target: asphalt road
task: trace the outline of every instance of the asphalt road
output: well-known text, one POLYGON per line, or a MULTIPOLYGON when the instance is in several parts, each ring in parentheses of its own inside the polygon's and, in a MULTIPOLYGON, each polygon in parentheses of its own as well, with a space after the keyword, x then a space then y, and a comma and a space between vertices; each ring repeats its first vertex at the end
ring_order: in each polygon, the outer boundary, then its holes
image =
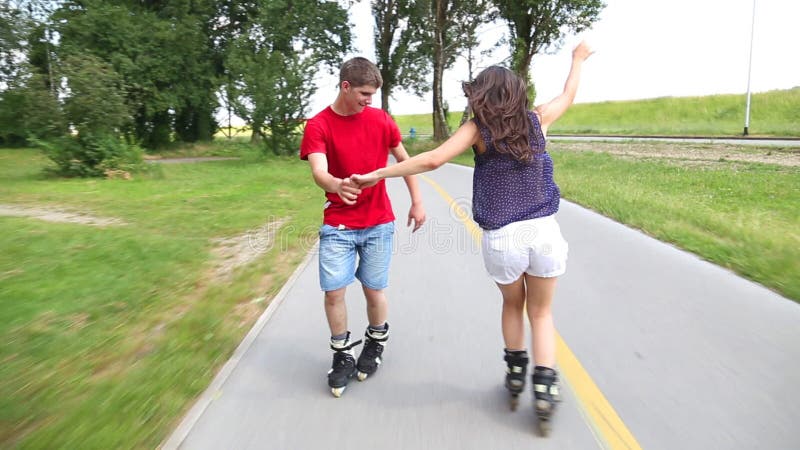
MULTIPOLYGON (((560 337, 559 364, 565 380, 564 397, 551 438, 536 436, 529 388, 518 411, 510 412, 504 387, 499 292, 484 273, 474 226, 466 226, 448 202, 468 207, 472 168, 448 165, 426 176, 421 183, 430 222, 413 236, 404 225, 409 203, 402 180, 390 180, 389 189, 398 219, 395 251, 389 289, 391 335, 380 371, 364 382, 353 381, 341 399, 330 395, 325 376, 331 357, 314 252, 292 277, 219 375, 162 447, 190 449, 581 449, 604 448, 689 449, 794 449, 800 447, 800 428, 794 423, 800 412, 800 305, 714 265, 564 200, 557 218, 571 247, 567 274, 560 280, 555 303, 555 320, 560 337)), ((346 294, 352 332, 359 336, 366 325, 363 296, 355 283, 346 294)))

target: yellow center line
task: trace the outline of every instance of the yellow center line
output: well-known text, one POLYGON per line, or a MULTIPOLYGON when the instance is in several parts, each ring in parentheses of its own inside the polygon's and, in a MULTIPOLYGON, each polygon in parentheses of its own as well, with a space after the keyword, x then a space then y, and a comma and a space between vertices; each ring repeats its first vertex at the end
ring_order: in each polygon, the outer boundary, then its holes
MULTIPOLYGON (((588 418, 589 426, 605 447, 614 450, 624 449, 641 450, 641 447, 619 416, 562 338, 560 334, 556 333, 556 345, 557 363, 579 402, 584 416, 588 418)), ((456 203, 452 197, 437 183, 425 175, 418 176, 433 187, 450 206, 468 230, 475 241, 480 244, 482 232, 475 222, 471 220, 469 213, 456 203)))

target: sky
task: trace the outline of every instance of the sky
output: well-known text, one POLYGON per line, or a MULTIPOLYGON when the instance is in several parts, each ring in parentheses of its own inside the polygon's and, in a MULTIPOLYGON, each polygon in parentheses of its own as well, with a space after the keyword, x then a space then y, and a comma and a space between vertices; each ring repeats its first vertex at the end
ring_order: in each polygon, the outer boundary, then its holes
MULTIPOLYGON (((531 71, 537 90, 536 104, 548 101, 560 93, 569 70, 572 48, 585 38, 596 52, 584 64, 575 103, 719 94, 746 94, 749 68, 751 93, 800 86, 800 58, 796 57, 800 36, 796 22, 800 14, 800 0, 755 0, 746 0, 606 0, 607 5, 591 29, 578 36, 567 35, 560 49, 552 49, 548 54, 534 56, 531 71), (754 16, 752 61, 749 65, 752 17, 754 16)), ((354 27, 356 52, 344 57, 363 56, 374 61, 373 23, 368 0, 361 0, 351 8, 350 13, 354 27)), ((461 81, 468 78, 465 60, 460 57, 454 67, 445 72, 444 97, 453 111, 462 110, 466 102, 460 88, 461 81)), ((430 94, 422 98, 397 90, 392 96, 390 107, 393 114, 428 113, 432 111, 430 94)), ((321 73, 317 79, 318 90, 312 100, 310 111, 312 115, 330 104, 335 99, 337 78, 321 73)), ((485 27, 480 37, 483 42, 495 42, 507 28, 499 23, 485 27)), ((509 51, 500 47, 493 54, 478 61, 478 69, 503 62, 509 51)), ((375 95, 373 106, 380 107, 380 95, 375 95)))

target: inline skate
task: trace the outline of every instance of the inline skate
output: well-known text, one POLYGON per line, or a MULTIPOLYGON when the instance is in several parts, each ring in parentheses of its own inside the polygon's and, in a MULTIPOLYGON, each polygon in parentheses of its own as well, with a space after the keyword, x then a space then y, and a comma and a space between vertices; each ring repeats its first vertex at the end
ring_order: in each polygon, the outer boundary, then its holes
POLYGON ((548 436, 552 429, 552 420, 556 407, 557 403, 561 401, 560 397, 557 372, 551 368, 540 366, 535 366, 532 378, 534 397, 534 404, 536 413, 538 420, 538 426, 540 433, 544 436, 548 436))
POLYGON ((338 398, 343 394, 351 377, 355 376, 356 370, 356 363, 354 355, 353 348, 363 341, 350 342, 350 333, 348 330, 347 337, 342 341, 331 341, 330 347, 333 352, 333 360, 331 369, 328 372, 328 384, 333 395, 338 398))
POLYGON ((525 350, 513 351, 506 349, 504 359, 507 364, 505 386, 511 394, 510 405, 511 410, 514 411, 518 408, 520 394, 524 391, 525 385, 525 381, 529 359, 527 352, 525 350))
POLYGON ((382 362, 382 354, 388 340, 389 324, 386 322, 384 331, 378 331, 372 330, 368 327, 365 333, 364 346, 357 362, 357 368, 358 372, 357 376, 359 381, 363 381, 369 376, 375 373, 382 362))

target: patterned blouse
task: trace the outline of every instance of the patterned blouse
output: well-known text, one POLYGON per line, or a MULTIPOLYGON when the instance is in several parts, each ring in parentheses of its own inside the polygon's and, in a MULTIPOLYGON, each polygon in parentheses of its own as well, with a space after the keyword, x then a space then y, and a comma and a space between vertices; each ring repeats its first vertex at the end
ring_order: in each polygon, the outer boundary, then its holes
POLYGON ((489 129, 474 118, 486 148, 485 152, 479 154, 475 148, 475 167, 473 181, 473 217, 480 227, 488 230, 501 228, 509 223, 548 216, 556 213, 559 207, 560 191, 553 179, 553 161, 545 149, 546 142, 537 116, 529 110, 528 115, 531 122, 529 141, 532 154, 529 161, 521 162, 509 154, 499 153, 492 142, 489 129))

